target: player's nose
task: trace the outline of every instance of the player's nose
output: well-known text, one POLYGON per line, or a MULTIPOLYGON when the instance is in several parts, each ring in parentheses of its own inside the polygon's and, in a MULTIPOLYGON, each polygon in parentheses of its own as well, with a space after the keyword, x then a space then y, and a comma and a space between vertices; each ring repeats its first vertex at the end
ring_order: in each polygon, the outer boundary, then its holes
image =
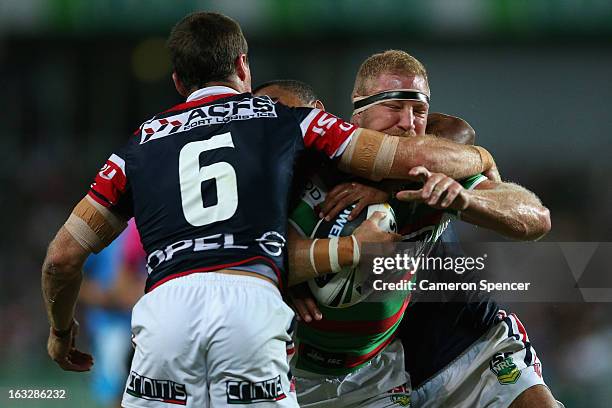
POLYGON ((414 114, 411 108, 406 108, 401 111, 398 123, 397 122, 397 127, 401 129, 406 133, 410 133, 414 132, 415 128, 414 114))

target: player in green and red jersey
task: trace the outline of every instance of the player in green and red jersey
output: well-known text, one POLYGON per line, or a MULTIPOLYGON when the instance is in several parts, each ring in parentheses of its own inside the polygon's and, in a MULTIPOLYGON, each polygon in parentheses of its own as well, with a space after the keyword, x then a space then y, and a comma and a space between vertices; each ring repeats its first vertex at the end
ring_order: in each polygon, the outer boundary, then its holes
MULTIPOLYGON (((407 302, 405 294, 399 292, 379 303, 368 302, 341 309, 321 307, 326 318, 320 321, 302 322, 298 331, 299 348, 295 372, 300 378, 297 385, 301 405, 314 406, 340 405, 345 406, 387 406, 391 403, 405 404, 409 396, 386 391, 402 385, 403 361, 401 346, 392 340, 407 302)), ((455 210, 466 210, 463 218, 517 238, 522 233, 503 221, 496 221, 491 215, 493 208, 468 209, 470 198, 478 200, 484 197, 512 198, 510 202, 529 205, 544 215, 535 219, 522 219, 530 229, 525 234, 536 235, 545 232, 547 212, 532 194, 516 186, 494 183, 480 176, 467 180, 459 189, 458 184, 443 175, 430 173, 423 169, 418 169, 426 180, 424 191, 433 195, 428 197, 422 191, 401 193, 399 197, 425 202, 430 206, 394 202, 401 231, 407 240, 435 243, 448 225, 449 215, 440 209, 450 207, 444 198, 449 198, 449 189, 454 188, 455 210), (467 190, 480 184, 489 192, 468 194, 467 190), (434 191, 442 185, 442 191, 434 191)), ((370 126, 391 134, 407 136, 424 133, 428 105, 416 95, 397 93, 409 88, 427 95, 429 91, 423 69, 423 75, 398 75, 394 72, 386 72, 377 79, 381 89, 374 89, 371 95, 389 98, 376 100, 357 113, 367 112, 361 119, 369 114, 369 109, 376 105, 379 115, 370 121, 370 126), (399 121, 389 128, 379 118, 381 109, 399 117, 408 116, 407 125, 399 121)), ((311 211, 324 201, 321 193, 326 188, 315 180, 305 194, 298 211, 294 211, 294 221, 306 236, 318 214, 311 211)), ((347 198, 363 208, 366 201, 359 197, 344 183, 344 197, 336 190, 335 197, 342 197, 334 203, 343 203, 335 209, 345 208, 347 198)), ((516 220, 519 216, 510 209, 497 206, 496 210, 504 211, 516 220)), ((384 197, 369 202, 384 202, 389 196, 384 197)), ((391 57, 402 59, 404 55, 392 53, 391 57)), ((269 89, 259 89, 260 93, 272 94, 269 89)), ((457 118, 446 118, 455 123, 457 118)))

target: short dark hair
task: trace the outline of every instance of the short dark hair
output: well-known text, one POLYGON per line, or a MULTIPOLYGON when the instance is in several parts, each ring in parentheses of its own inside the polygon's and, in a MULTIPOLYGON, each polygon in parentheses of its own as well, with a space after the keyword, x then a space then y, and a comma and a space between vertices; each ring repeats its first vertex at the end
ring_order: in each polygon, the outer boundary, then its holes
POLYGON ((215 81, 227 81, 235 72, 235 61, 240 55, 248 53, 248 46, 240 27, 238 23, 232 19, 219 13, 207 12, 196 12, 186 16, 173 27, 167 42, 175 73, 187 89, 204 87, 207 83, 215 81))
POLYGON ((308 105, 316 101, 318 98, 313 88, 309 85, 299 80, 287 79, 280 80, 274 80, 266 82, 256 87, 252 92, 254 94, 261 91, 263 89, 272 86, 277 86, 292 93, 298 97, 303 104, 308 105))

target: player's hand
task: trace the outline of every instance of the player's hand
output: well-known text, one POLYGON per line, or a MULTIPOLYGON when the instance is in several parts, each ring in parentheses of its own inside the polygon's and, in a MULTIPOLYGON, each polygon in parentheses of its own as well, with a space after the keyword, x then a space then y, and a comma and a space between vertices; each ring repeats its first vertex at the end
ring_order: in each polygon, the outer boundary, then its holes
POLYGON ((329 221, 336 216, 343 210, 353 204, 357 204, 351 212, 348 217, 349 221, 358 216, 368 205, 386 203, 390 197, 389 193, 378 189, 374 187, 355 182, 343 183, 336 186, 328 193, 320 211, 319 217, 329 221))
POLYGON ((386 217, 386 213, 379 211, 375 211, 369 218, 365 220, 354 230, 353 234, 360 245, 365 242, 374 242, 379 243, 401 241, 402 236, 393 232, 386 232, 379 227, 380 222, 386 217))
POLYGON ((303 283, 289 288, 289 297, 296 314, 297 321, 311 322, 313 320, 321 320, 323 316, 317 305, 317 303, 307 284, 303 283))
POLYGON ((470 194, 457 181, 441 173, 435 173, 429 172, 425 167, 419 166, 410 170, 409 174, 420 178, 424 184, 422 188, 418 190, 406 190, 398 192, 396 196, 398 200, 403 201, 421 202, 437 209, 451 209, 459 211, 466 210, 470 203, 470 194))
POLYGON ((50 357, 64 370, 81 372, 90 370, 94 363, 93 357, 89 354, 77 350, 75 346, 75 339, 78 334, 79 328, 78 321, 74 320, 69 333, 65 336, 59 337, 55 335, 51 327, 47 344, 47 350, 50 357))

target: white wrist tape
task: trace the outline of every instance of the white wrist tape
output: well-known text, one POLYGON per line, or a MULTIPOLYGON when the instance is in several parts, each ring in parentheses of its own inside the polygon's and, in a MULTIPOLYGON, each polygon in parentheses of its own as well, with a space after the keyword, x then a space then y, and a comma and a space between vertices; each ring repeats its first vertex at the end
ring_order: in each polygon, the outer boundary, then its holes
POLYGON ((360 259, 360 251, 359 244, 354 234, 351 235, 351 236, 353 243, 353 262, 352 267, 354 267, 358 266, 360 259))
POLYGON ((315 246, 318 240, 319 239, 314 239, 311 244, 309 253, 310 261, 312 267, 317 277, 319 275, 315 263, 314 254, 315 246))
POLYGON ((334 237, 329 239, 329 245, 328 249, 330 264, 332 272, 337 273, 341 271, 341 267, 339 261, 338 249, 339 239, 338 237, 334 237))

